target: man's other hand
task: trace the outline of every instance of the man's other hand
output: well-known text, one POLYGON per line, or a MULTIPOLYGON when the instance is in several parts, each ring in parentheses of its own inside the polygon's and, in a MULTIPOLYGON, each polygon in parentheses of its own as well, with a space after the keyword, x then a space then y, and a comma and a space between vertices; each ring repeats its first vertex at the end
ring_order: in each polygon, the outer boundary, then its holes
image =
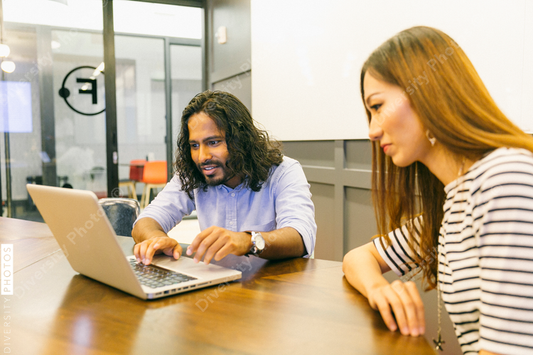
POLYGON ((194 261, 199 262, 204 256, 204 263, 209 264, 212 259, 218 261, 230 254, 241 255, 248 253, 252 246, 251 235, 245 232, 234 232, 223 228, 212 226, 198 234, 187 249, 187 255, 191 255, 195 252, 194 261))

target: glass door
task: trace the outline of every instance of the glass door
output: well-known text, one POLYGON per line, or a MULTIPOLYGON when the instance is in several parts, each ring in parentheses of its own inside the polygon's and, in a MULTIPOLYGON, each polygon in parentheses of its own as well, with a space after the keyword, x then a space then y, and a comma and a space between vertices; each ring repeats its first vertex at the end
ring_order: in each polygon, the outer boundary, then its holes
POLYGON ((103 21, 102 0, 43 1, 39 0, 2 0, 3 27, 2 42, 10 47, 9 60, 16 64, 13 71, 3 73, 0 93, 3 108, 10 108, 1 119, 9 125, 3 125, 0 145, 1 165, 2 201, 4 205, 4 216, 35 220, 42 220, 26 190, 26 183, 42 184, 56 186, 71 186, 81 189, 89 189, 105 195, 105 175, 99 167, 105 167, 105 140, 102 144, 104 115, 101 111, 104 107, 103 75, 94 72, 103 60, 103 40, 102 35, 103 21), (18 126, 9 124, 18 121, 18 126), (101 183, 104 178, 103 189, 101 183))
MULTIPOLYGON (((131 169, 132 162, 162 160, 167 162, 167 170, 171 171, 174 146, 179 128, 179 118, 175 120, 176 115, 180 116, 185 104, 201 90, 202 66, 201 48, 202 28, 202 10, 198 8, 134 1, 118 1, 113 2, 114 10, 117 114, 118 136, 119 181, 134 181, 135 195, 138 199, 143 192, 144 184, 135 180, 140 177, 130 175, 138 169, 131 169), (188 45, 170 45, 174 43, 188 45), (169 123, 167 117, 172 118, 169 123)), ((127 196, 126 183, 119 193, 127 196)))
MULTIPOLYGON (((131 180, 136 182, 140 176, 130 176, 130 163, 134 160, 166 160, 166 117, 165 80, 164 49, 164 40, 160 38, 148 38, 119 35, 115 35, 117 120, 119 156, 119 181, 131 180)), ((135 183, 136 189, 135 195, 142 194, 143 184, 135 183)), ((121 191, 121 195, 126 195, 126 191, 121 191)))
POLYGON ((202 58, 202 51, 200 46, 171 44, 170 47, 171 69, 171 76, 172 80, 171 85, 172 91, 171 95, 172 109, 172 158, 175 159, 177 139, 181 128, 181 118, 183 110, 194 96, 203 91, 202 58))
POLYGON ((105 71, 103 61, 103 39, 101 33, 61 30, 51 31, 52 44, 54 109, 55 124, 55 140, 57 179, 57 185, 92 191, 100 198, 107 196, 106 173, 106 143, 104 82, 105 78, 105 71))
MULTIPOLYGON (((107 69, 116 72, 116 100, 117 128, 111 135, 116 134, 118 145, 119 180, 129 180, 129 163, 133 160, 165 160, 171 165, 182 110, 192 97, 201 90, 202 64, 201 46, 203 22, 202 8, 170 5, 139 1, 65 0, 1 0, 3 23, 2 43, 10 45, 11 51, 7 59, 16 65, 14 71, 2 73, 0 88, 0 164, 1 195, 0 202, 4 205, 3 216, 34 220, 42 220, 28 195, 25 185, 31 183, 93 190, 99 198, 120 193, 107 190, 107 176, 105 78, 103 27, 104 8, 109 21, 109 3, 113 6, 115 41, 115 66, 107 69)), ((142 194, 143 184, 137 184, 136 196, 142 194)))

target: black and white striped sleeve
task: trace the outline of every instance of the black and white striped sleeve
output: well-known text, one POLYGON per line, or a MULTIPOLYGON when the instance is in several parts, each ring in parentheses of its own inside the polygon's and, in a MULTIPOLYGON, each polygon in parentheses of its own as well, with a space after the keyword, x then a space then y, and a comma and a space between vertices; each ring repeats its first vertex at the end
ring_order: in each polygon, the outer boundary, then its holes
POLYGON ((474 201, 475 205, 473 209, 474 230, 479 237, 479 255, 481 286, 480 313, 480 349, 499 353, 520 354, 533 354, 533 163, 525 158, 515 157, 512 161, 508 161, 492 168, 484 178, 474 201))
MULTIPOLYGON (((389 233, 391 244, 388 246, 386 240, 382 237, 375 238, 373 241, 378 252, 391 269, 393 271, 400 277, 414 272, 419 269, 419 265, 414 261, 418 259, 419 243, 419 236, 415 232, 413 235, 409 232, 408 223, 400 228, 394 230, 389 233)), ((414 228, 419 230, 421 219, 420 217, 413 220, 417 228, 414 228)))

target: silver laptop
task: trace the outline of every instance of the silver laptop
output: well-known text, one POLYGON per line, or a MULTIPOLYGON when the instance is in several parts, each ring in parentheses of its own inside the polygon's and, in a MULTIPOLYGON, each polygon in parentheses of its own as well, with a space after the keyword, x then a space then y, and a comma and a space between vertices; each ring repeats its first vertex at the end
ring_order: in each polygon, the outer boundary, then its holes
POLYGON ((134 256, 125 256, 112 227, 94 193, 89 191, 29 184, 26 188, 74 270, 83 275, 143 299, 154 299, 240 279, 242 272, 210 264, 198 263, 187 257, 181 257, 178 261, 166 255, 156 255, 153 260, 153 267, 138 264, 134 256))

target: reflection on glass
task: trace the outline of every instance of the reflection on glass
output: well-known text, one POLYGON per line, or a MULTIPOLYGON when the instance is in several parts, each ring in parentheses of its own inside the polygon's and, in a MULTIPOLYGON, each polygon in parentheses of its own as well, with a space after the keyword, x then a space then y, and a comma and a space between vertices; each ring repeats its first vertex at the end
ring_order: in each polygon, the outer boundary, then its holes
POLYGON ((33 0, 3 0, 4 21, 22 24, 41 25, 67 28, 77 30, 92 30, 103 31, 102 0, 57 0, 53 1, 33 0))
MULTIPOLYGON (((105 69, 103 65, 103 0, 1 0, 4 19, 3 44, 9 45, 10 53, 6 60, 12 61, 17 68, 11 73, 3 72, 3 82, 0 87, 0 101, 8 100, 10 105, 2 105, 0 116, 0 131, 8 125, 10 133, 0 135, 0 172, 2 200, 6 199, 8 189, 13 201, 13 217, 35 220, 42 220, 26 191, 26 182, 93 190, 100 198, 107 195, 105 112, 105 69), (6 166, 10 166, 11 183, 6 184, 6 166), (18 117, 16 122, 11 119, 14 115, 18 117), (10 153, 6 152, 6 141, 10 153)), ((197 46, 171 46, 172 76, 173 131, 171 140, 175 144, 181 112, 190 99, 201 90, 201 51, 199 44, 202 32, 202 10, 198 8, 114 0, 115 32, 117 117, 119 152, 119 179, 129 179, 129 161, 137 159, 166 160, 166 111, 165 72, 164 59, 165 37, 177 43, 191 43, 197 41, 197 46), (147 37, 128 35, 132 33, 151 36, 147 37)), ((138 184, 138 196, 142 191, 142 184, 138 184)))
POLYGON ((76 189, 85 189, 94 191, 99 197, 107 196, 105 129, 105 102, 104 79, 103 75, 94 76, 96 69, 103 61, 103 39, 101 33, 92 33, 73 31, 53 30, 51 39, 59 44, 56 49, 52 49, 53 57, 53 71, 55 131, 57 166, 57 175, 76 189))
POLYGON ((173 152, 175 155, 177 139, 181 126, 181 119, 182 111, 196 94, 202 91, 202 57, 201 48, 196 46, 174 45, 170 45, 171 61, 172 93, 172 125, 173 129, 172 136, 173 152))
POLYGON ((3 81, 0 84, 0 132, 21 133, 31 133, 33 128, 32 110, 31 83, 27 82, 3 81))
POLYGON ((160 36, 201 39, 202 33, 202 10, 199 8, 171 5, 124 0, 116 0, 113 2, 114 10, 114 28, 116 33, 125 33, 160 36))
MULTIPOLYGON (((98 32, 86 33, 85 29, 102 30, 102 0, 70 0, 66 2, 31 0, 3 0, 2 4, 4 20, 3 42, 10 47, 9 59, 17 68, 11 73, 4 72, 2 87, 7 90, 5 110, 1 117, 3 127, 8 123, 10 132, 8 136, 1 135, 0 148, 1 164, 2 200, 6 199, 7 191, 11 191, 11 217, 35 220, 42 220, 26 191, 26 182, 59 186, 70 184, 81 189, 92 189, 105 192, 105 174, 103 188, 99 186, 97 176, 101 172, 94 167, 105 166, 105 147, 101 140, 92 145, 86 144, 94 137, 98 138, 104 132, 103 127, 99 128, 99 121, 103 122, 105 116, 88 118, 73 111, 58 94, 66 74, 78 65, 98 66, 103 60, 102 34, 98 32), (6 185, 6 167, 10 167, 11 182, 6 185), (9 152, 9 165, 5 159, 9 152)), ((93 99, 92 87, 87 87, 86 94, 82 95, 71 87, 71 99, 75 95, 89 98, 91 107, 93 99)), ((72 78, 78 90, 86 83, 77 83, 75 74, 72 78)), ((91 72, 88 77, 84 72, 79 78, 90 77, 91 72)), ((103 105, 103 98, 96 98, 103 105)))
MULTIPOLYGON (((165 142, 166 130, 165 107, 165 96, 164 43, 163 39, 144 38, 116 35, 115 40, 117 120, 118 130, 119 162, 119 180, 128 180, 130 171, 129 161, 141 159, 158 160, 166 160, 166 146, 165 142)), ((142 185, 137 185, 137 195, 142 194, 142 185)))

